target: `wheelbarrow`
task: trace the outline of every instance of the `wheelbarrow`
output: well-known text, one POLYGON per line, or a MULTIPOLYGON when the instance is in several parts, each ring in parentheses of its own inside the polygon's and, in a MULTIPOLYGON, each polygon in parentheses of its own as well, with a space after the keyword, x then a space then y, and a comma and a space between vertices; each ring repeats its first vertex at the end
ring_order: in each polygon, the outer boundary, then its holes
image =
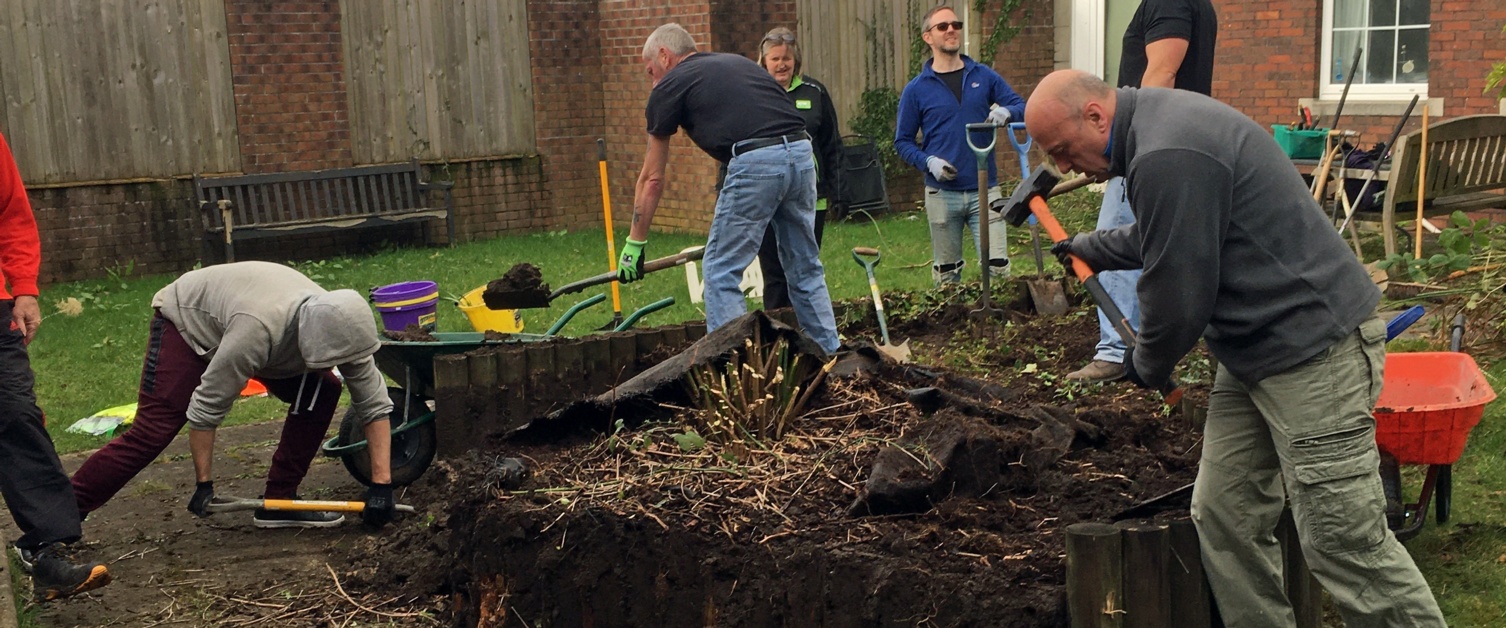
MULTIPOLYGON (((374 357, 378 370, 400 386, 389 387, 388 392, 394 406, 389 419, 392 426, 391 459, 392 486, 405 486, 419 479, 433 461, 438 448, 433 363, 437 356, 464 353, 485 347, 550 340, 580 311, 605 300, 605 295, 598 294, 571 307, 543 334, 518 333, 506 334, 475 332, 436 332, 434 341, 383 340, 374 357)), ((324 455, 340 458, 351 475, 364 485, 371 482, 370 458, 365 451, 367 445, 359 419, 348 411, 340 425, 338 435, 325 442, 320 449, 324 455)), ((667 297, 636 310, 612 330, 618 332, 632 327, 644 316, 674 304, 674 297, 667 297)))
POLYGON ((1386 356, 1383 387, 1375 411, 1377 444, 1382 453, 1382 483, 1388 499, 1388 523, 1399 540, 1408 540, 1419 532, 1425 520, 1430 503, 1436 494, 1436 518, 1439 524, 1448 521, 1451 507, 1451 466, 1462 454, 1469 432, 1480 421, 1484 407, 1497 396, 1473 359, 1459 350, 1465 320, 1461 314, 1454 319, 1450 352, 1393 353, 1386 356), (1425 465, 1427 470, 1416 502, 1404 503, 1401 497, 1399 465, 1425 465))

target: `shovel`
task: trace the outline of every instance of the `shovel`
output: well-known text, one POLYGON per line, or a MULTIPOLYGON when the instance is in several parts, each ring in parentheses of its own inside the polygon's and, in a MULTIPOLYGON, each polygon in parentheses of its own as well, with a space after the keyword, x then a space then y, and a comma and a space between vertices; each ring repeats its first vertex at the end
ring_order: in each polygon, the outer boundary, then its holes
POLYGON ((969 313, 972 317, 985 319, 995 317, 1004 310, 990 304, 991 292, 990 283, 991 267, 989 263, 991 259, 990 229, 991 215, 987 210, 990 206, 987 193, 988 185, 988 177, 987 160, 997 141, 997 124, 993 122, 970 123, 965 126, 967 143, 976 156, 978 176, 978 192, 979 224, 978 231, 980 248, 981 288, 979 307, 969 313), (974 133, 988 132, 988 142, 984 146, 974 142, 974 133))
MULTIPOLYGON (((1067 312, 1068 304, 1063 287, 1059 281, 1048 279, 1044 276, 1044 260, 1040 237, 1039 221, 1032 214, 1028 219, 1030 229, 1031 241, 1037 272, 1035 278, 1025 280, 1026 287, 1033 306, 1037 313, 1044 316, 1060 316, 1067 312)), ((1025 123, 1011 121, 1008 125, 1008 137, 1020 160, 1022 178, 1027 176, 1030 171, 1028 152, 1033 142, 1032 138, 1026 132, 1023 143, 1019 138, 1019 134, 1025 131, 1025 123)))
POLYGON ((895 347, 891 342, 886 321, 885 313, 874 269, 881 260, 881 255, 878 249, 866 247, 856 247, 852 249, 853 257, 866 271, 883 342, 878 348, 884 354, 900 363, 908 363, 911 355, 911 350, 908 344, 908 340, 895 347))
MULTIPOLYGON (((563 295, 578 292, 594 286, 605 284, 617 280, 617 272, 609 272, 568 284, 549 293, 541 286, 505 291, 493 291, 489 289, 483 293, 483 302, 489 310, 504 310, 548 307, 551 301, 563 295)), ((643 267, 644 274, 681 266, 689 262, 702 259, 704 252, 704 246, 692 250, 646 262, 643 267)))

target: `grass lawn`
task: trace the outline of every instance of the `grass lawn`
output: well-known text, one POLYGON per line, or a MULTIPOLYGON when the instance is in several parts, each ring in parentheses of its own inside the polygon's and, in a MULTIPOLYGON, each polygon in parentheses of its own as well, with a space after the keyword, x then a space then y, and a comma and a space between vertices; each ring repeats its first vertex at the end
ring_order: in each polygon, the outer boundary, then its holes
MULTIPOLYGON (((76 297, 85 307, 76 318, 58 314, 48 317, 30 351, 37 380, 36 390, 60 453, 100 447, 107 439, 64 432, 67 425, 104 408, 134 402, 146 339, 151 296, 175 277, 170 275, 136 276, 127 268, 114 268, 105 279, 46 286, 42 300, 45 314, 60 299, 76 297)), ((1506 626, 1506 455, 1506 425, 1501 424, 1504 404, 1494 404, 1487 412, 1454 472, 1454 507, 1451 522, 1440 526, 1431 520, 1408 546, 1432 586, 1452 626, 1506 626)), ((295 265, 326 288, 353 288, 363 292, 375 286, 410 280, 436 280, 445 299, 438 312, 441 331, 470 330, 468 322, 452 301, 501 274, 517 262, 532 262, 543 270, 545 281, 556 287, 607 270, 603 233, 599 228, 504 237, 442 249, 397 249, 373 255, 303 263, 295 265)), ((866 276, 849 254, 853 246, 873 246, 884 251, 878 279, 883 290, 923 290, 931 287, 928 227, 921 213, 907 212, 875 220, 828 224, 822 254, 833 300, 867 296, 866 276)), ((649 316, 641 324, 647 326, 704 318, 698 306, 689 302, 684 271, 677 268, 621 288, 624 313, 666 296, 676 297, 676 306, 649 316)), ((1100 196, 1081 191, 1053 201, 1053 208, 1070 233, 1090 228, 1100 196)), ((273 399, 247 399, 236 405, 228 424, 279 419, 286 407, 273 399)), ((563 297, 547 310, 524 310, 526 331, 542 332, 569 306, 595 291, 563 297)), ((661 257, 704 242, 703 236, 655 233, 647 248, 650 257, 661 257)), ((611 318, 610 300, 580 314, 562 331, 566 335, 587 335, 611 318)), ((1034 271, 1027 229, 1011 229, 1009 237, 1016 275, 1034 271)), ((1486 365, 1493 387, 1503 390, 1506 365, 1486 365)), ((1410 472, 1404 491, 1413 500, 1420 484, 1419 474, 1410 472)), ((1047 261, 1048 271, 1061 273, 1054 261, 1047 261)), ((1413 341, 1404 350, 1424 350, 1413 341)))

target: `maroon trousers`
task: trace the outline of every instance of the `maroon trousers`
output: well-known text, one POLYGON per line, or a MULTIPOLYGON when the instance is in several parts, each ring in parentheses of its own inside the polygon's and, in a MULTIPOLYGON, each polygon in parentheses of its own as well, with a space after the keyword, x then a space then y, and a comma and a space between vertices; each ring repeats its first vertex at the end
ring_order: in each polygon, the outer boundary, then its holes
MULTIPOLYGON (((187 423, 186 410, 209 362, 195 353, 172 323, 158 315, 152 319, 150 340, 143 367, 136 416, 130 428, 87 459, 71 479, 80 513, 86 515, 102 506, 163 451, 187 423)), ((271 465, 265 491, 265 498, 292 499, 306 474, 333 417, 342 388, 339 379, 328 369, 296 377, 263 381, 270 394, 291 405, 271 465), (304 398, 297 400, 301 383, 304 398)))

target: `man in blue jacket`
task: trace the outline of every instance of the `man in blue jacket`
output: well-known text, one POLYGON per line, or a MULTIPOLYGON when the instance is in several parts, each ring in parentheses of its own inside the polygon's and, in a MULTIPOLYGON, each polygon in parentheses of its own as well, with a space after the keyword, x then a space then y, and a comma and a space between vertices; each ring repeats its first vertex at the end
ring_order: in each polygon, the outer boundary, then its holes
MULTIPOLYGON (((971 229, 980 260, 985 256, 979 243, 979 215, 976 157, 968 143, 966 124, 990 121, 1000 124, 1023 120, 1025 102, 998 73, 960 53, 963 23, 949 6, 934 6, 924 17, 923 37, 933 54, 918 76, 908 83, 900 98, 894 145, 901 159, 925 173, 925 207, 930 225, 933 253, 933 278, 938 284, 959 282, 963 265, 962 234, 964 224, 971 229), (917 144, 917 131, 923 136, 917 144)), ((993 277, 1008 276, 1006 225, 1002 215, 994 214, 989 219, 990 249, 986 260, 993 277)), ((991 154, 987 160, 990 199, 998 196, 995 162, 991 154)), ((973 142, 986 145, 991 138, 979 136, 973 142)))

